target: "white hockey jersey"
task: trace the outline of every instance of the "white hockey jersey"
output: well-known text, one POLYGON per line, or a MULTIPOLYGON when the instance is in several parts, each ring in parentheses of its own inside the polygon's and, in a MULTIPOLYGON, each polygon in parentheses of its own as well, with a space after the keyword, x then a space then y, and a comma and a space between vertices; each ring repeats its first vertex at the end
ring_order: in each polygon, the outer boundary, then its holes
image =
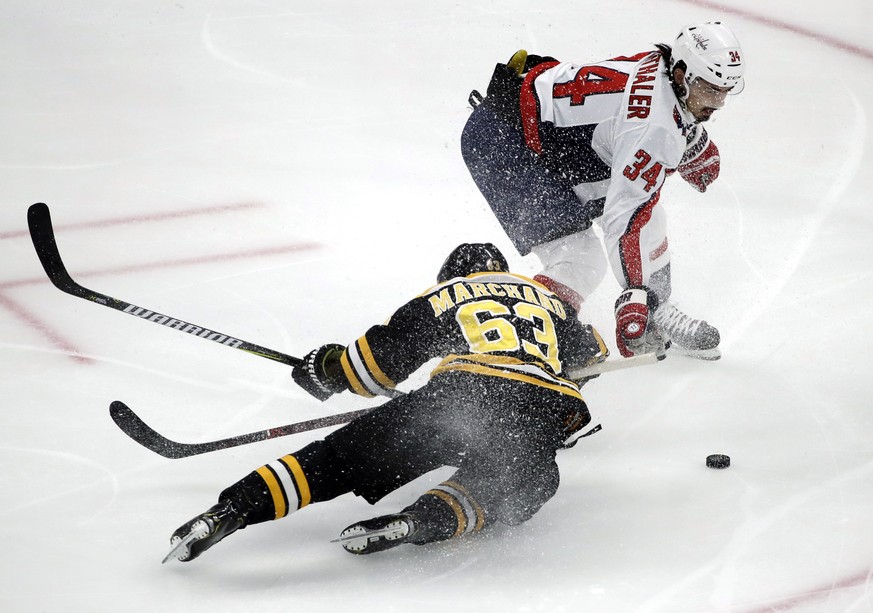
POLYGON ((690 142, 700 142, 705 132, 679 104, 671 86, 661 53, 653 50, 628 57, 618 57, 595 64, 581 66, 573 63, 547 62, 535 66, 525 76, 520 95, 522 125, 527 146, 539 155, 550 170, 567 179, 582 202, 604 200, 600 223, 609 257, 614 267, 620 266, 626 287, 643 285, 643 259, 649 255, 639 236, 650 219, 666 176, 677 169, 690 142))

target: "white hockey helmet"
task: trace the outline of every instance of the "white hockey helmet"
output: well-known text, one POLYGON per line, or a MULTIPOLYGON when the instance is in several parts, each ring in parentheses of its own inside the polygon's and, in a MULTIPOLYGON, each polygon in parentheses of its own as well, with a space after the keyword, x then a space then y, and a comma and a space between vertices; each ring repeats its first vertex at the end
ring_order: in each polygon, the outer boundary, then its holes
POLYGON ((744 55, 739 43, 732 31, 723 22, 715 21, 684 27, 676 39, 672 48, 670 71, 681 60, 685 65, 686 82, 690 84, 698 77, 718 87, 731 87, 731 95, 741 92, 745 85, 744 79, 745 67, 744 55))

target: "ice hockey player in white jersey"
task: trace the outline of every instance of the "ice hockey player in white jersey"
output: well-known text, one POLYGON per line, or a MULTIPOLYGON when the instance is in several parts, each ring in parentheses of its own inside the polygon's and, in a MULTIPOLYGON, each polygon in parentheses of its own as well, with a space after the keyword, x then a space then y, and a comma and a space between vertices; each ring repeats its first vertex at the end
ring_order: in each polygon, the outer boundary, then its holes
POLYGON ((745 58, 735 35, 720 21, 684 27, 672 45, 659 44, 644 52, 583 65, 517 52, 506 65, 498 63, 484 99, 474 91, 470 100, 475 108, 464 129, 461 142, 464 159, 472 177, 520 254, 535 253, 543 267, 535 278, 578 309, 611 268, 623 290, 615 304, 616 345, 624 357, 656 350, 671 342, 687 354, 704 359, 718 359, 719 330, 704 321, 687 316, 671 302, 671 268, 665 216, 660 198, 665 179, 675 172, 702 193, 720 174, 720 152, 702 124, 744 87, 745 58), (602 243, 592 224, 601 228, 602 243))

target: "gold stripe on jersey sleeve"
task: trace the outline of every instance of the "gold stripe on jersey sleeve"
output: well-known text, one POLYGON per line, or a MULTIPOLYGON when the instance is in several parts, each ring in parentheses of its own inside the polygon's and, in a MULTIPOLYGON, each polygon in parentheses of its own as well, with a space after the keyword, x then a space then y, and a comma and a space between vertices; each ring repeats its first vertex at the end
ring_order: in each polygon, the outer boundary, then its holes
POLYGON ((374 394, 370 393, 364 386, 354 369, 348 358, 348 348, 342 354, 340 362, 345 375, 352 389, 357 394, 369 398, 374 397, 374 394))
POLYGON ((425 493, 433 495, 443 500, 456 514, 458 526, 452 538, 462 535, 466 530, 467 522, 465 513, 459 502, 451 495, 441 490, 433 489, 425 493))
POLYGON ((369 370, 378 383, 384 387, 391 389, 396 388, 396 383, 389 378, 381 369, 376 362, 365 335, 358 339, 358 345, 360 350, 361 356, 369 370))
POLYGON ((298 461, 294 456, 289 454, 279 459, 288 467, 293 476, 300 495, 299 509, 307 506, 311 501, 311 494, 308 482, 304 473, 298 461))
POLYGON ((265 482, 271 495, 275 511, 275 519, 279 519, 283 517, 287 514, 287 507, 282 489, 280 484, 271 470, 267 466, 263 466, 255 470, 265 482))

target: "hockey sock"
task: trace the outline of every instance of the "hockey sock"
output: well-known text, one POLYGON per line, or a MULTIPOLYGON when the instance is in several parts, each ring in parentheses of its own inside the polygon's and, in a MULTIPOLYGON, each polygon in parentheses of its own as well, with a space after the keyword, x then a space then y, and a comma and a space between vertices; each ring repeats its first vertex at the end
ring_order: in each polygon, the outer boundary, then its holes
POLYGON ((220 501, 230 499, 238 502, 246 511, 247 525, 282 518, 311 503, 325 501, 350 491, 342 477, 341 461, 336 458, 329 446, 317 441, 292 454, 284 456, 259 468, 226 489, 219 496, 220 501))
POLYGON ((425 493, 404 511, 413 516, 416 527, 415 535, 409 542, 417 544, 443 540, 481 531, 486 526, 486 518, 484 510, 463 486, 453 481, 446 481, 425 493))

